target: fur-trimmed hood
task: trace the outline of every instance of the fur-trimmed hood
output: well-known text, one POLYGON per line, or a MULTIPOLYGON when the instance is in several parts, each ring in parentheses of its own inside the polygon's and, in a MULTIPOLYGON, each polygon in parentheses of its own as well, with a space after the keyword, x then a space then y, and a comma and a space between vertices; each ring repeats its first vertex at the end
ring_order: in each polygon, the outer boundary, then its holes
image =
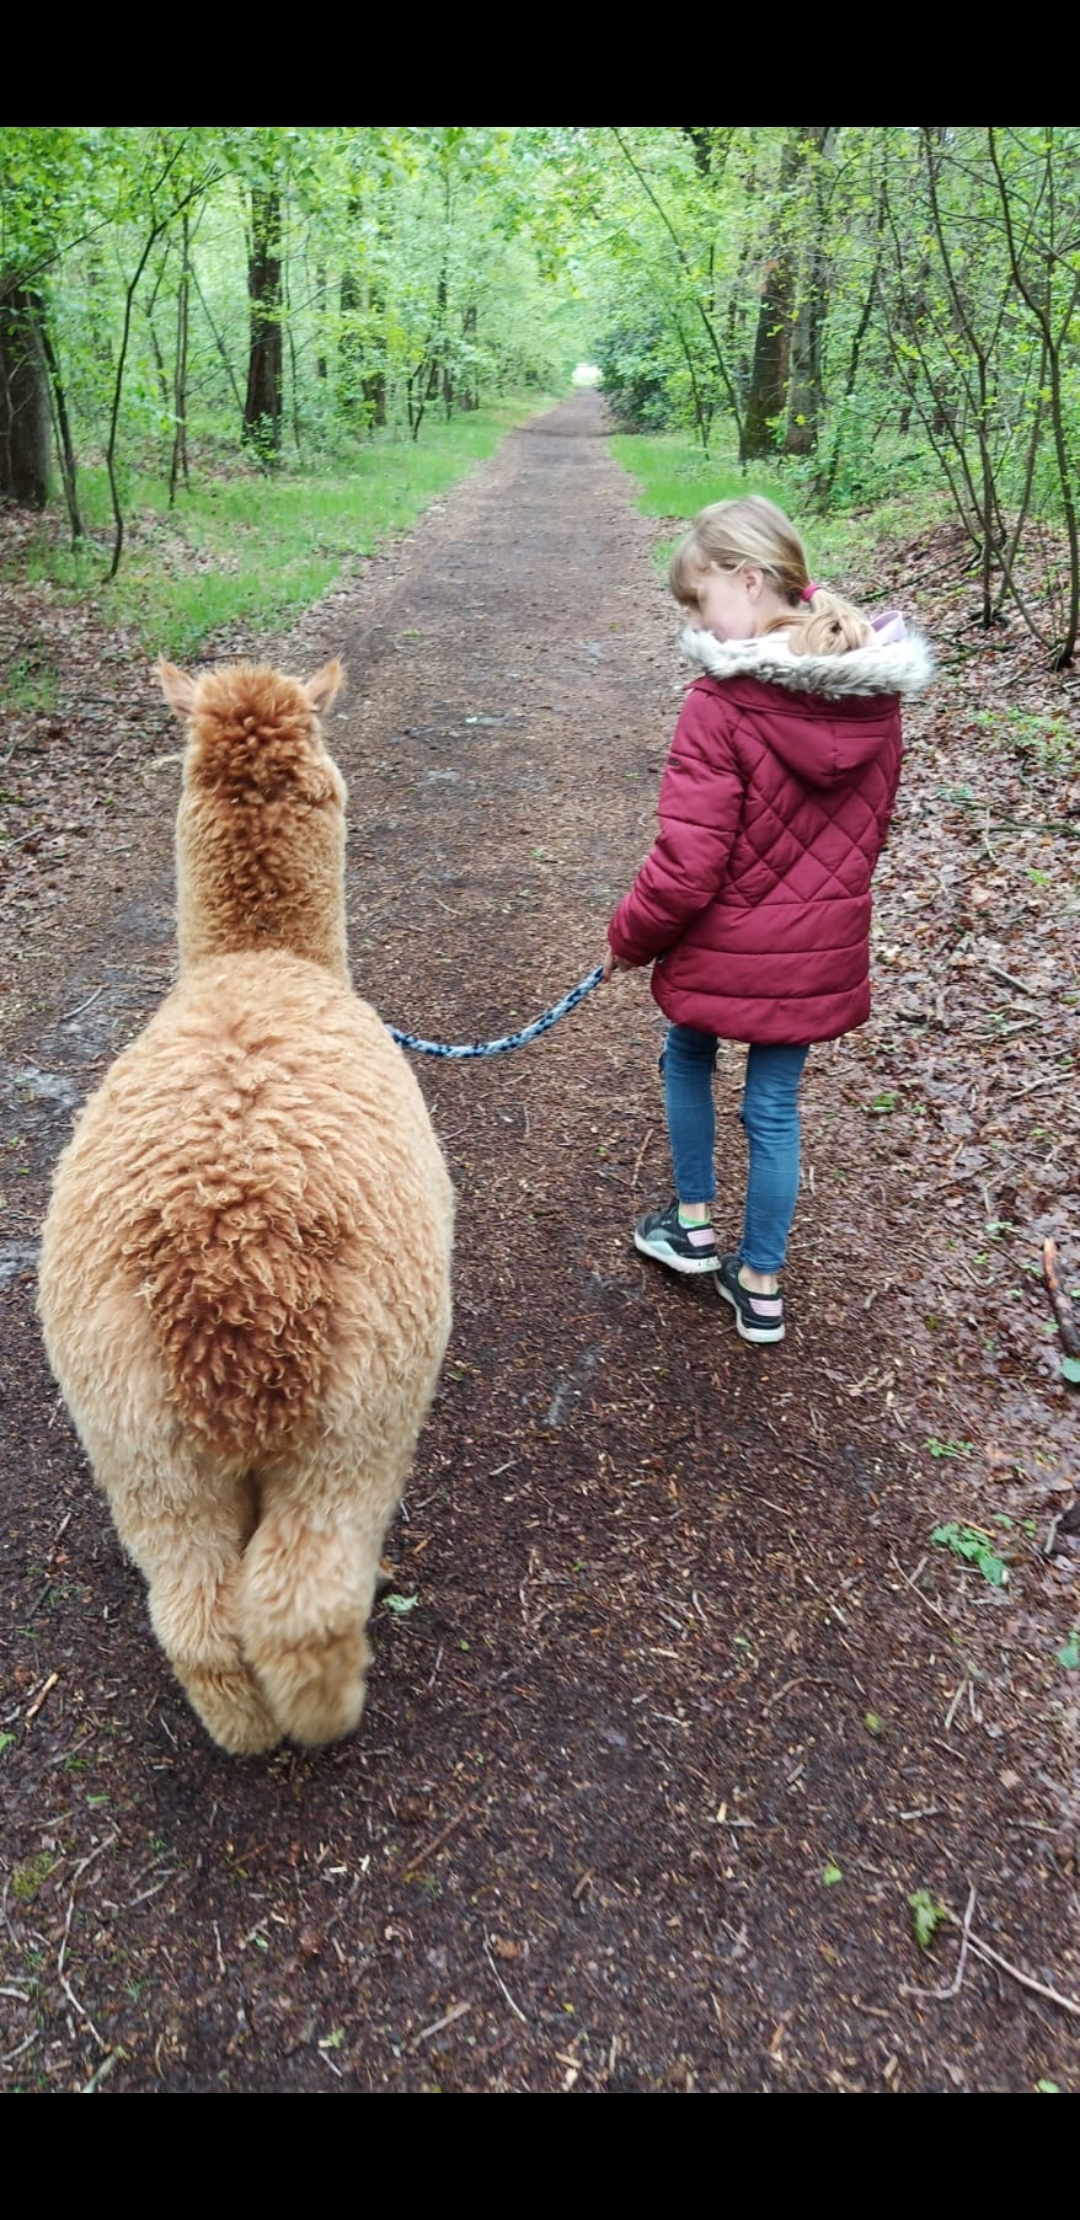
POLYGON ((698 663, 706 674, 720 681, 748 677, 794 692, 839 700, 856 696, 914 696, 929 684, 934 670, 931 648, 921 634, 902 627, 902 620, 891 620, 882 640, 841 655, 793 655, 785 634, 777 633, 740 641, 720 642, 712 633, 690 626, 681 634, 680 647, 689 660, 698 663), (899 621, 902 637, 892 637, 899 621))

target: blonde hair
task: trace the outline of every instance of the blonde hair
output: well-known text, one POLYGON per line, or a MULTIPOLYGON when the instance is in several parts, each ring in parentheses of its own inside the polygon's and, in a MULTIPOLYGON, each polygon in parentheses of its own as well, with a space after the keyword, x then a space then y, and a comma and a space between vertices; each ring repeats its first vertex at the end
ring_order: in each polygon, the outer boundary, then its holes
POLYGON ((675 599, 688 608, 696 606, 701 582, 710 570, 733 572, 748 564, 762 570, 791 608, 791 614, 770 619, 763 632, 785 630, 793 655, 839 655, 867 644, 875 637, 869 620, 843 597, 818 586, 808 598, 809 575, 803 541, 785 514, 772 502, 756 494, 713 503, 700 511, 672 559, 668 581, 675 599))

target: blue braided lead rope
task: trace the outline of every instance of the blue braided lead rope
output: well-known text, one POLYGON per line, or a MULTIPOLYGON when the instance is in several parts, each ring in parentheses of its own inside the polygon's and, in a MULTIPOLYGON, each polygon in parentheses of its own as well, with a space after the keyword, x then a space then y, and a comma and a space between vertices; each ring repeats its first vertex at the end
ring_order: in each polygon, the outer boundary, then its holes
POLYGON ((519 1048, 544 1034, 559 1020, 580 1004, 603 978, 603 965, 599 964, 578 985, 526 1027, 496 1039, 468 1044, 453 1045, 427 1040, 391 1027, 386 1028, 398 1044, 411 1051, 447 1060, 465 1060, 491 1057, 519 1048))

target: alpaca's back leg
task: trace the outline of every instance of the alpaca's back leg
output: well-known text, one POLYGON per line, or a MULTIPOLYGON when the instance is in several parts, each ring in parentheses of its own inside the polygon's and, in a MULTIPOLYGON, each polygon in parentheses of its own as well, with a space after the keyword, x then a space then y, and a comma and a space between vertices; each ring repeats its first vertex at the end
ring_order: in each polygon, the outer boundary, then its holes
POLYGON ((234 1468, 231 1472, 188 1438, 160 1426, 152 1439, 137 1445, 92 1440, 82 1429, 96 1478, 107 1493, 119 1538, 148 1581, 150 1614, 155 1633, 191 1703, 211 1737, 232 1754, 263 1752, 281 1740, 281 1732, 242 1650, 237 1621, 237 1601, 243 1551, 257 1514, 252 1480, 234 1468))
POLYGON ((362 1467, 356 1439, 328 1434, 275 1465, 259 1467, 260 1523, 245 1553, 239 1603, 239 1622, 244 1652, 269 1700, 281 1731, 298 1743, 321 1744, 353 1731, 363 1708, 368 1651, 365 1630, 374 1595, 384 1533, 411 1461, 412 1442, 362 1467))

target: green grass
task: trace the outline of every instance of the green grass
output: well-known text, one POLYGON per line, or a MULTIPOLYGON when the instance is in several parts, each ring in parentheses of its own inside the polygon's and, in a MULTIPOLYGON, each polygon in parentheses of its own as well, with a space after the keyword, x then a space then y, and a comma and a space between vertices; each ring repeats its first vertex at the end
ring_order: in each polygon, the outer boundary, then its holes
MULTIPOLYGON (((803 536, 812 575, 827 578, 858 571, 887 541, 907 541, 949 513, 944 495, 926 486, 876 502, 866 510, 813 515, 806 462, 739 465, 733 451, 719 451, 707 461, 698 442, 685 433, 617 434, 609 442, 614 457, 638 483, 638 507, 645 515, 689 521, 708 503, 755 493, 774 501, 791 518, 803 536)), ((665 571, 681 533, 659 542, 654 558, 665 571)))
POLYGON ((50 713, 56 709, 58 698, 58 673, 54 666, 37 653, 16 657, 8 667, 5 677, 5 701, 9 710, 21 712, 50 713))
POLYGON ((682 434, 618 434, 609 442, 615 458, 638 482, 640 489, 639 507, 644 514, 690 520, 705 504, 752 493, 761 494, 785 508, 791 503, 791 489, 777 472, 754 465, 744 472, 730 455, 705 460, 699 443, 682 434))
POLYGON ((347 464, 310 472, 285 470, 270 477, 252 468, 229 476, 194 476, 190 490, 181 490, 171 511, 165 481, 152 476, 134 477, 125 492, 125 546, 119 576, 110 586, 103 581, 112 548, 111 507, 104 469, 80 471, 80 502, 89 539, 76 551, 60 543, 58 515, 49 515, 19 564, 19 575, 31 582, 47 581, 72 596, 93 592, 107 621, 127 624, 147 651, 190 660, 216 631, 239 624, 264 629, 315 600, 389 536, 409 529, 432 501, 494 453, 507 430, 551 403, 531 396, 494 403, 450 421, 426 421, 419 440, 380 438, 359 445, 347 464))

